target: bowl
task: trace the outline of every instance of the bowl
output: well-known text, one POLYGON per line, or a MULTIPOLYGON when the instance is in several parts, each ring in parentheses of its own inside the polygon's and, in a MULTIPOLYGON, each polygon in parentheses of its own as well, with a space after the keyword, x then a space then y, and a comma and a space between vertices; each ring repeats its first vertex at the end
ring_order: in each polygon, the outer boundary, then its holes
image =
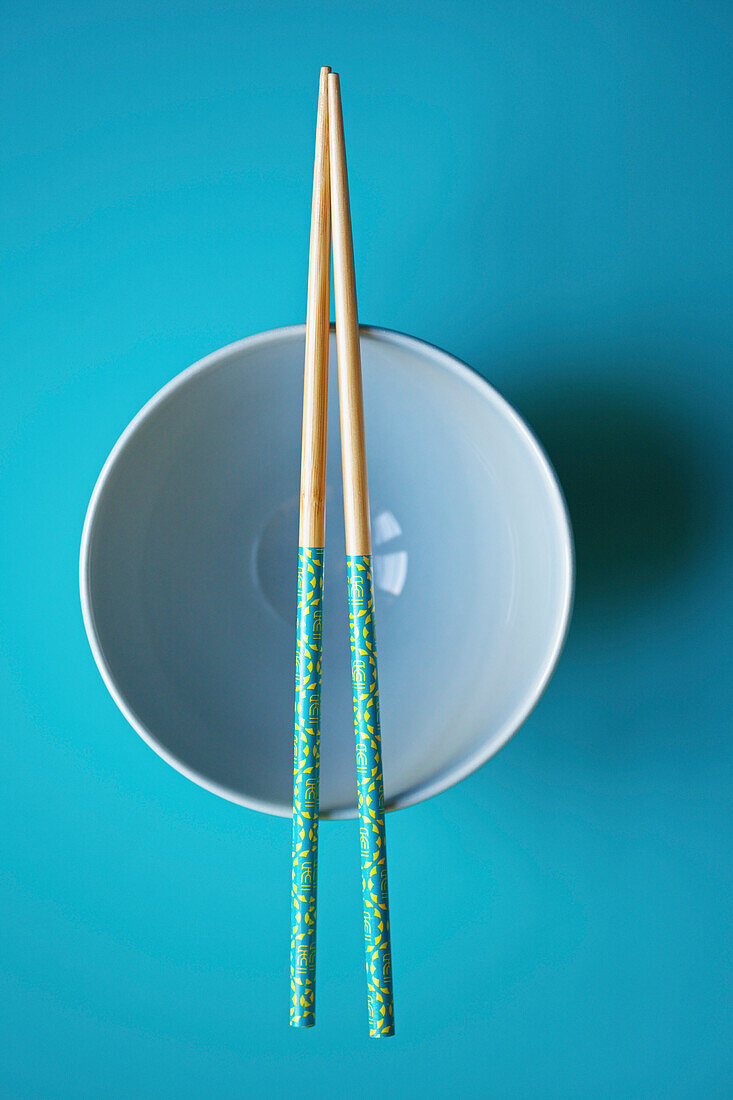
MULTIPOLYGON (((304 329, 302 325, 257 334, 213 353, 180 374, 147 403, 124 431, 102 469, 89 505, 82 538, 80 576, 83 617, 94 658, 113 698, 132 726, 165 761, 208 790, 252 809, 289 817, 292 811, 292 760, 300 438, 304 329)), ((518 729, 540 697, 562 649, 572 604, 573 571, 572 538, 563 496, 548 460, 526 424, 489 384, 456 358, 416 338, 366 325, 361 330, 386 809, 405 807, 443 791, 483 765, 518 729)), ((356 816, 356 784, 334 337, 331 333, 322 689, 321 816, 330 819, 356 816)))

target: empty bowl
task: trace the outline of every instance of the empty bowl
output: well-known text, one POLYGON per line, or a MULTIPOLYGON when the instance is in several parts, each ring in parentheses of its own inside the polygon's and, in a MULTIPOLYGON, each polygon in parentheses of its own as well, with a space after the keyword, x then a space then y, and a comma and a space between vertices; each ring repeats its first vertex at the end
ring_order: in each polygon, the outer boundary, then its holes
MULTIPOLYGON (((299 479, 304 329, 301 325, 258 334, 215 352, 173 379, 135 417, 113 449, 94 488, 83 531, 80 574, 84 621, 95 660, 116 703, 139 734, 169 763, 208 790, 251 808, 279 815, 291 815, 299 479)), ((393 809, 416 803, 449 787, 484 763, 515 732, 538 700, 554 668, 565 637, 572 599, 573 557, 568 517, 554 472, 529 428, 489 384, 453 356, 410 336, 364 326, 361 331, 386 807, 393 809)), ((334 336, 332 332, 323 634, 321 813, 324 818, 356 817, 356 785, 334 336)))

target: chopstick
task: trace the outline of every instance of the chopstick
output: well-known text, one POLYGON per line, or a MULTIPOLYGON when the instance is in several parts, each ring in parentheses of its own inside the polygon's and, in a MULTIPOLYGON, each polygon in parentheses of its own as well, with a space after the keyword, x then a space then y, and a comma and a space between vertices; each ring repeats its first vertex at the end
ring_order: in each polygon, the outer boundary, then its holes
POLYGON ((364 925, 370 1037, 393 1036, 394 1022, 382 761, 372 579, 370 521, 367 478, 360 349, 349 197, 339 78, 334 72, 328 75, 330 174, 334 281, 343 482, 351 644, 364 925))
POLYGON ((290 1025, 309 1028, 315 1024, 315 978, 318 833, 323 565, 324 553, 330 283, 330 216, 327 76, 331 68, 323 67, 320 73, 310 241, 305 352, 300 501, 295 706, 291 913, 291 988, 290 1025))

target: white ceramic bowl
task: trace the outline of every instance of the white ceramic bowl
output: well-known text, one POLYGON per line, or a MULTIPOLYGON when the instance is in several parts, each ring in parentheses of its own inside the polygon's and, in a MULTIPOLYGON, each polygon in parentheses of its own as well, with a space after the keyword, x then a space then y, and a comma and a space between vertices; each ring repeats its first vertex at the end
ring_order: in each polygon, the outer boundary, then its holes
MULTIPOLYGON (((169 763, 205 788, 246 806, 282 816, 291 814, 297 530, 304 326, 294 326, 252 336, 208 356, 172 380, 136 416, 114 447, 95 486, 83 532, 80 572, 83 615, 92 651, 111 694, 133 727, 169 763)), ((478 768, 510 738, 537 702, 558 659, 570 615, 573 580, 572 540, 563 497, 547 458, 526 425, 489 384, 454 357, 415 338, 365 326, 361 334, 370 491, 386 805, 393 810, 441 792, 478 768)), ((334 336, 332 332, 323 650, 321 813, 324 818, 355 817, 355 777, 334 336)))

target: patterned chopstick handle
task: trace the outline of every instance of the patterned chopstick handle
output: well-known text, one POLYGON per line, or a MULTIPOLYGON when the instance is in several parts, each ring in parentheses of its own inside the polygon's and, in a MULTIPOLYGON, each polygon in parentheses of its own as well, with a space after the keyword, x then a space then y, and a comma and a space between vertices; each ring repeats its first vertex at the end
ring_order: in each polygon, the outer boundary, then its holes
POLYGON ((317 848, 318 840, 322 617, 323 549, 300 548, 299 552, 294 747, 291 934, 291 992, 290 1025, 297 1027, 309 1027, 315 1024, 316 893, 317 889, 317 848))
POLYGON ((371 564, 370 556, 354 555, 347 558, 358 797, 360 828, 363 907, 370 1037, 393 1036, 394 1024, 386 845, 378 685, 371 564))

